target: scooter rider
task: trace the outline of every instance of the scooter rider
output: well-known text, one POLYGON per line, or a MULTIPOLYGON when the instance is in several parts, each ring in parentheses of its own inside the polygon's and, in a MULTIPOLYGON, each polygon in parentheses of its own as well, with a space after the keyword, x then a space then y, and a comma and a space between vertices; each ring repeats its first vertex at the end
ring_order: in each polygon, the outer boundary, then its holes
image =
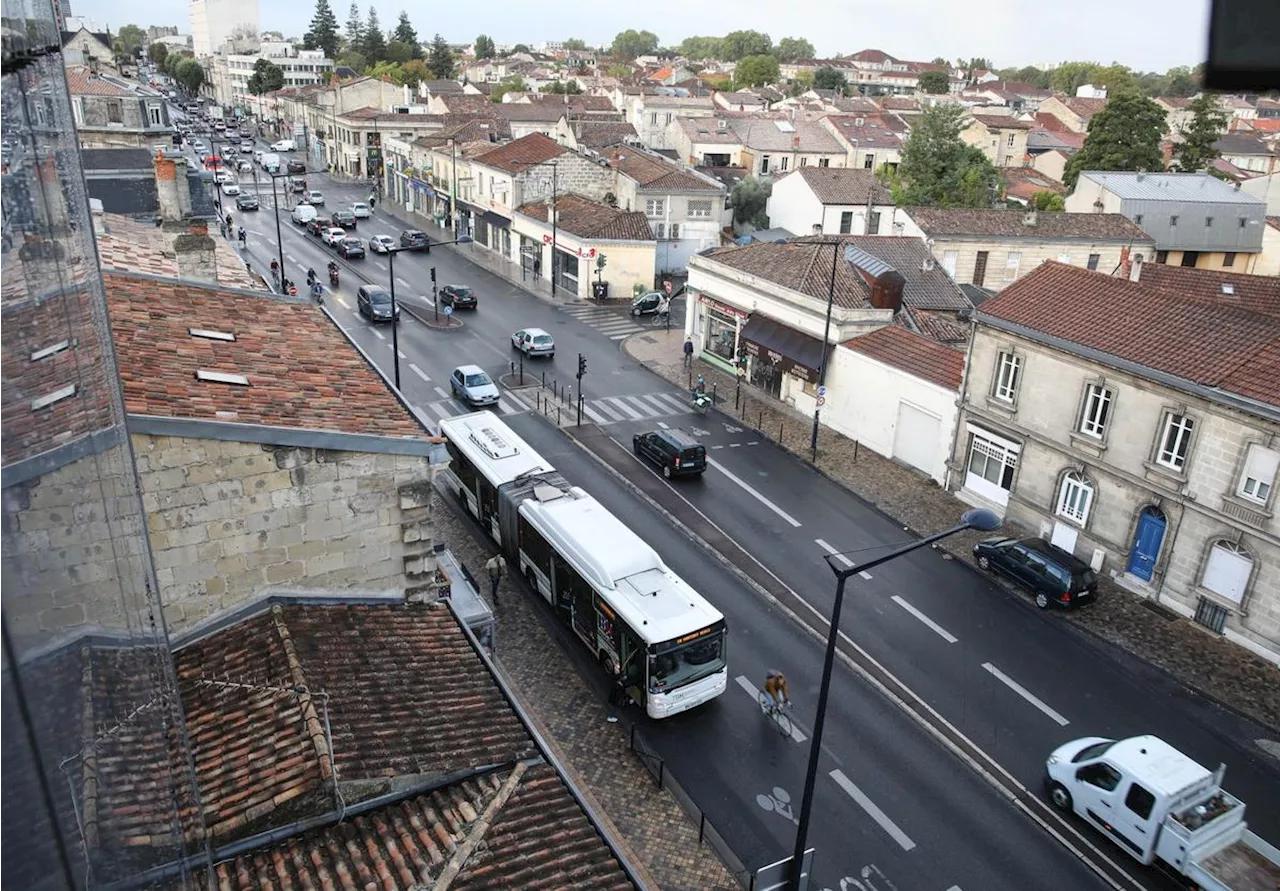
POLYGON ((307 275, 307 282, 308 286, 312 286, 316 284, 317 276, 314 268, 309 268, 307 275))
POLYGON ((339 268, 336 261, 331 261, 328 265, 328 272, 330 281, 332 285, 336 286, 339 278, 339 268))

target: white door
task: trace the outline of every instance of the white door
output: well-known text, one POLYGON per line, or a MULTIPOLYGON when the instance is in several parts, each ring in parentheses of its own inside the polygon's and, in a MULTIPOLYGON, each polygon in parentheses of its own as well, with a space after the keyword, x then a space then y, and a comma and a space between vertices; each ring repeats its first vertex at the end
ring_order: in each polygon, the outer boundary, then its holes
POLYGON ((1053 527, 1050 543, 1069 553, 1074 553, 1079 532, 1073 527, 1060 521, 1055 521, 1053 527))
POLYGON ((895 434, 894 457, 931 475, 940 470, 941 418, 906 403, 900 403, 895 434))
POLYGON ((1252 561, 1246 552, 1228 542, 1219 542, 1211 548, 1203 573, 1202 586, 1237 604, 1241 602, 1252 571, 1252 561))

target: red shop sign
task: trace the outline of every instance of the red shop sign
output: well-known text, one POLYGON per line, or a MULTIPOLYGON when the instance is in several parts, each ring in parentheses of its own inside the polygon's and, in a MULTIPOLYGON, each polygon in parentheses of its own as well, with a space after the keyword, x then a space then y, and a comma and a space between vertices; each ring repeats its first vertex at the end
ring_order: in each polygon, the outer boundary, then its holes
POLYGON ((710 298, 703 294, 699 294, 699 301, 724 314, 742 320, 749 319, 750 313, 721 303, 710 298))

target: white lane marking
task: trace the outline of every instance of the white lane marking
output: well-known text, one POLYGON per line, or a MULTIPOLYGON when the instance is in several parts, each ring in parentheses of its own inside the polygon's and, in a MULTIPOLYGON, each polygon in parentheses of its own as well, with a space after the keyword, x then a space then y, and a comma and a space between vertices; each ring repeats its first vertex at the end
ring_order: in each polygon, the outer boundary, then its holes
POLYGON ((671 409, 663 402, 658 399, 655 395, 642 395, 634 398, 638 401, 642 400, 646 403, 657 407, 660 413, 664 415, 671 413, 671 409))
MULTIPOLYGON (((761 691, 752 681, 745 676, 741 675, 735 677, 735 681, 758 705, 761 691)), ((809 738, 796 728, 795 724, 792 721, 791 737, 797 742, 803 743, 809 738)))
POLYGON ((689 411, 689 406, 684 402, 683 398, 675 396, 674 394, 654 394, 651 398, 657 403, 669 406, 669 411, 676 414, 681 414, 689 411))
POLYGON ((439 386, 434 387, 434 389, 437 394, 443 399, 451 399, 451 394, 447 392, 439 386))
POLYGON ((617 341, 624 339, 632 335, 629 333, 623 333, 625 334, 608 335, 609 339, 617 341))
POLYGON ((408 367, 425 382, 430 382, 431 378, 414 363, 410 363, 408 367))
POLYGON ((593 404, 595 408, 607 415, 613 420, 624 420, 623 415, 602 400, 594 400, 593 404))
POLYGON ((887 815, 850 780, 846 777, 841 770, 837 769, 829 773, 833 779, 871 818, 906 851, 912 850, 916 845, 887 815))
POLYGON ((827 553, 832 556, 838 561, 844 564, 846 568, 850 568, 854 565, 853 561, 841 554, 839 554, 835 548, 823 539, 816 539, 815 543, 827 553))
POLYGON ((385 340, 385 336, 378 330, 375 328, 371 329, 373 334, 380 340, 385 340))
POLYGON ((664 410, 659 410, 654 408, 649 402, 645 401, 643 396, 624 397, 628 404, 641 413, 645 419, 653 418, 668 413, 664 410))
POLYGON ((745 491, 763 504, 792 526, 798 528, 803 524, 796 520, 744 481, 728 470, 723 465, 716 461, 708 459, 708 463, 738 485, 745 491))
POLYGON ((408 358, 406 354, 401 351, 397 351, 398 353, 398 358, 402 360, 406 359, 408 358))
POLYGON ((962 891, 959 885, 953 885, 945 891, 962 891))
POLYGON ((866 580, 870 580, 872 577, 870 573, 866 571, 859 571, 859 576, 866 580))
POLYGON ((956 643, 958 639, 899 595, 893 595, 891 599, 901 607, 945 640, 950 644, 956 643))
POLYGON ((630 419, 636 420, 646 417, 629 405, 624 399, 615 397, 610 397, 599 401, 615 405, 618 409, 626 414, 630 419))
POLYGON ((658 427, 665 430, 670 429, 669 425, 664 422, 659 421, 657 424, 658 427))
POLYGON ((338 303, 347 309, 351 308, 349 303, 342 297, 338 296, 336 299, 338 303))
POLYGON ((500 401, 492 406, 496 412, 500 414, 510 414, 513 410, 507 407, 500 401))
POLYGON ((594 422, 598 424, 603 424, 610 423, 605 417, 593 410, 590 403, 584 402, 582 407, 584 413, 594 422))
POLYGON ((982 667, 1020 696, 1037 708, 1061 726, 1066 726, 1069 721, 1019 684, 990 663, 983 663, 982 667))

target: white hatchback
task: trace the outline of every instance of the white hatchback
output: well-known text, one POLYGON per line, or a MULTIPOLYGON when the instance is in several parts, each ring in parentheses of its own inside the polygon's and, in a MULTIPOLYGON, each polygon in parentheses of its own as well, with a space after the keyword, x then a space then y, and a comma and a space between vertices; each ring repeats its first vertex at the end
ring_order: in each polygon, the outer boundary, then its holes
POLYGON ((377 253, 389 253, 397 247, 397 243, 395 239, 387 235, 377 235, 370 238, 368 242, 370 250, 377 253))
POLYGON ((528 328, 514 332, 511 336, 512 347, 531 357, 538 356, 545 356, 550 359, 554 358, 555 346, 553 337, 542 328, 528 328))
POLYGON ((322 242, 332 246, 345 239, 347 233, 345 229, 338 227, 334 227, 324 230, 321 234, 322 242))
POLYGON ((361 202, 352 203, 351 210, 354 216, 358 219, 368 219, 371 215, 371 210, 368 204, 361 202))
POLYGON ((224 196, 238 196, 240 193, 240 189, 239 185, 233 182, 229 182, 222 186, 222 191, 224 196))

